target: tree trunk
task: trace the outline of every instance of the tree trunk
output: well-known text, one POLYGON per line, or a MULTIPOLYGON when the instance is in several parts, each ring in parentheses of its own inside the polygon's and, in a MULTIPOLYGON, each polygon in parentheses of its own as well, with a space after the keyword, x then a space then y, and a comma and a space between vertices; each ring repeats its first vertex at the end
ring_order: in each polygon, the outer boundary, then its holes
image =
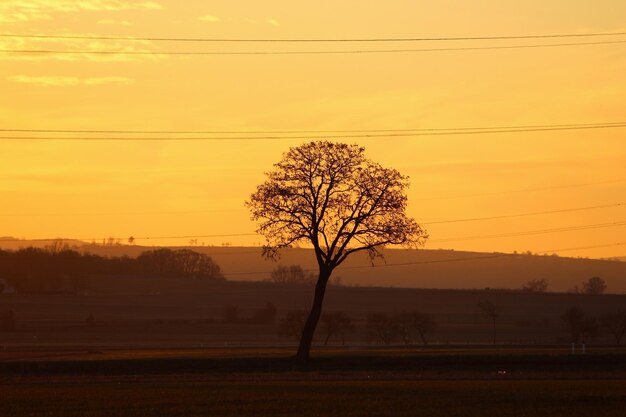
POLYGON ((422 341, 424 345, 427 345, 427 341, 425 337, 424 332, 422 330, 418 330, 418 332, 422 341))
POLYGON ((321 315, 322 307, 327 284, 331 274, 331 270, 320 269, 319 277, 315 289, 315 293, 312 307, 302 332, 299 347, 296 356, 297 359, 301 361, 305 361, 309 359, 310 351, 314 333, 321 315))

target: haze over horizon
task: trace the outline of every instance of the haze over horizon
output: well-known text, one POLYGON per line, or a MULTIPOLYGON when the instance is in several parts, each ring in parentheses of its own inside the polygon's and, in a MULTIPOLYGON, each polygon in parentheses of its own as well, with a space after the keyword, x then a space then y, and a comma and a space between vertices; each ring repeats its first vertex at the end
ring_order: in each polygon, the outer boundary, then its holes
MULTIPOLYGON (((408 213, 425 226, 431 237, 425 247, 487 252, 548 251, 585 247, 576 251, 563 251, 563 256, 614 257, 626 255, 622 243, 626 224, 626 148, 624 144, 626 96, 626 55, 623 43, 540 47, 547 44, 625 42, 625 35, 599 37, 406 42, 182 42, 0 37, 1 50, 123 51, 127 54, 0 53, 0 154, 0 235, 30 238, 85 238, 223 235, 199 240, 209 244, 257 245, 262 239, 254 236, 222 236, 252 233, 256 228, 243 204, 285 150, 317 137, 363 145, 370 158, 411 177, 408 213), (523 46, 525 48, 384 53, 273 55, 141 55, 134 52, 326 52, 404 49, 476 48, 523 46), (393 135, 436 132, 390 132, 398 130, 537 126, 570 125, 563 130, 500 129, 442 136, 397 136, 393 135), (220 138, 216 140, 94 140, 129 138, 220 138), (571 125, 619 123, 621 127, 584 129, 571 125), (234 133, 199 134, 170 132, 213 131, 234 133), (25 139, 33 138, 72 138, 52 141, 25 139)), ((561 0, 549 3, 535 0, 513 5, 497 1, 448 2, 398 1, 373 6, 354 1, 301 4, 285 1, 209 4, 198 0, 116 1, 88 0, 80 2, 38 0, 26 8, 23 1, 7 0, 0 4, 1 35, 58 35, 84 37, 276 39, 342 39, 467 37, 613 33, 624 32, 625 2, 613 0, 578 5, 561 0)), ((137 244, 186 245, 190 239, 137 239, 137 244)))

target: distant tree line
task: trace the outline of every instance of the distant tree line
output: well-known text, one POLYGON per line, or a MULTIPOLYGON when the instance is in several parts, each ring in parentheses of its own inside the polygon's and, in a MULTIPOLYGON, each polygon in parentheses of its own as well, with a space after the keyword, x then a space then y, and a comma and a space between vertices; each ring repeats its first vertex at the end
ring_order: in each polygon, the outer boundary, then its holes
MULTIPOLYGON (((379 312, 374 312, 367 315, 364 324, 365 337, 368 343, 388 345, 401 343, 407 345, 419 343, 427 346, 429 337, 438 326, 432 315, 418 311, 390 314, 379 312)), ((590 337, 598 336, 602 333, 612 337, 616 345, 620 345, 626 335, 626 310, 603 314, 598 317, 587 316, 579 307, 570 307, 561 316, 563 327, 568 333, 572 343, 587 343, 590 337)), ((347 334, 356 332, 356 326, 352 318, 342 311, 326 312, 321 319, 321 328, 324 345, 328 344, 330 340, 338 338, 344 346, 347 334)), ((278 324, 278 334, 296 341, 299 340, 307 315, 306 310, 288 310, 278 324)), ((501 315, 502 307, 488 300, 478 303, 478 310, 489 320, 493 330, 491 343, 496 344, 496 321, 501 315)))
MULTIPOLYGON (((581 286, 576 286, 569 290, 570 293, 593 295, 603 294, 607 289, 607 285, 605 280, 596 276, 597 277, 592 277, 582 282, 581 286)), ((521 287, 522 291, 537 293, 543 293, 547 292, 549 282, 545 279, 531 279, 521 287)))
MULTIPOLYGON (((424 345, 428 343, 427 337, 436 327, 436 322, 428 313, 416 312, 404 312, 390 315, 382 312, 371 313, 366 317, 365 328, 368 342, 388 345, 399 341, 407 345, 418 341, 424 345)), ((336 311, 323 314, 321 318, 321 329, 324 334, 324 345, 328 345, 329 341, 338 338, 344 346, 347 335, 356 331, 356 326, 351 318, 344 311, 336 311)), ((289 310, 279 324, 279 335, 298 341, 300 337, 307 315, 306 310, 289 310)))
POLYGON ((570 336, 572 343, 587 343, 589 338, 597 335, 603 331, 613 337, 615 344, 620 345, 626 332, 626 310, 617 311, 612 313, 607 313, 597 317, 590 316, 578 307, 570 307, 561 317, 563 324, 570 336))
POLYGON ((110 275, 154 277, 187 278, 225 280, 220 268, 209 256, 186 249, 175 250, 161 249, 146 251, 136 258, 123 257, 105 257, 63 248, 27 248, 14 251, 0 250, 0 277, 19 292, 30 291, 71 291, 79 294, 87 289, 89 276, 110 275))

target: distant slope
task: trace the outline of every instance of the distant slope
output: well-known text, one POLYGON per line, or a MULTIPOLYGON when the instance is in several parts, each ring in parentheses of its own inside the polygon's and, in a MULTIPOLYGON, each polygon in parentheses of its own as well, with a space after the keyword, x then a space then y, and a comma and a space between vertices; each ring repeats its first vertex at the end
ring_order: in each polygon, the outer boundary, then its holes
MULTIPOLYGON (((519 255, 436 250, 412 250, 390 249, 385 251, 385 262, 377 260, 374 268, 365 254, 356 254, 345 262, 335 273, 344 285, 405 287, 410 288, 439 288, 443 289, 464 288, 519 288, 530 279, 546 278, 549 283, 549 291, 567 291, 592 276, 599 276, 606 280, 609 293, 626 293, 626 263, 617 261, 556 257, 556 256, 519 255)), ((277 263, 263 259, 259 247, 192 247, 196 251, 208 254, 219 264, 229 280, 242 281, 267 279, 270 272, 278 264, 288 265, 297 264, 313 270, 317 267, 311 249, 288 249, 283 251, 281 257, 277 263)), ((110 246, 84 245, 79 249, 106 256, 136 256, 150 247, 132 246, 110 246)), ((21 246, 27 246, 23 241, 21 246)))

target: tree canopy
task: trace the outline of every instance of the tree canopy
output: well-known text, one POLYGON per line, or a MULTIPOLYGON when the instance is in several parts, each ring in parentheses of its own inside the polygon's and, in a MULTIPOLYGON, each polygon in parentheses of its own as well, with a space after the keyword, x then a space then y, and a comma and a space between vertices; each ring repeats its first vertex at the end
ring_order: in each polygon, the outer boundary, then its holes
POLYGON ((290 149, 267 175, 267 181, 260 185, 247 203, 252 213, 253 219, 259 222, 258 232, 267 238, 266 253, 272 256, 277 250, 302 242, 309 242, 313 245, 318 262, 323 265, 337 266, 352 253, 359 251, 367 251, 373 256, 379 255, 378 249, 386 245, 416 245, 422 243, 427 236, 426 232, 412 219, 405 214, 407 199, 408 177, 401 175, 397 170, 383 167, 365 157, 364 148, 356 145, 318 141, 290 149))

